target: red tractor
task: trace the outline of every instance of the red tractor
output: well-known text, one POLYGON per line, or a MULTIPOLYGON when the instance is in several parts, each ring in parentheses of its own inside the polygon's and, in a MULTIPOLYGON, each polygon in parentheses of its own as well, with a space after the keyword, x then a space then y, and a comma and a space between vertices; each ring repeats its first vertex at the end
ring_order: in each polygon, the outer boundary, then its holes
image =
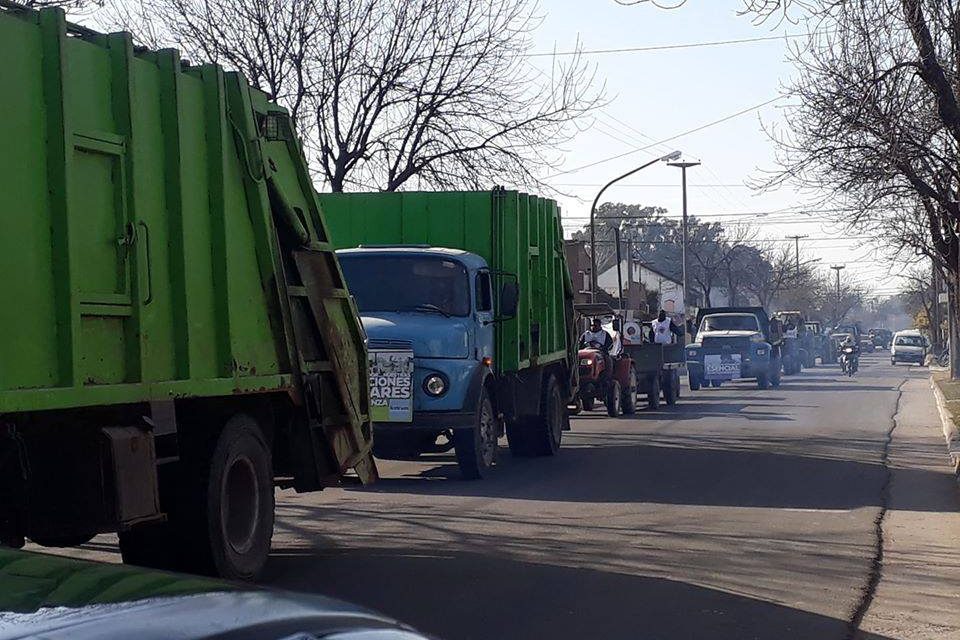
MULTIPOLYGON (((629 415, 636 413, 637 381, 636 371, 631 357, 625 352, 618 356, 606 356, 601 344, 591 343, 580 349, 578 354, 579 368, 579 391, 576 400, 576 413, 581 410, 592 411, 598 400, 604 404, 609 416, 616 417, 622 414, 629 415), (607 362, 612 363, 613 373, 607 371, 607 362)), ((577 304, 577 310, 584 316, 599 318, 612 322, 615 314, 608 304, 577 304)))

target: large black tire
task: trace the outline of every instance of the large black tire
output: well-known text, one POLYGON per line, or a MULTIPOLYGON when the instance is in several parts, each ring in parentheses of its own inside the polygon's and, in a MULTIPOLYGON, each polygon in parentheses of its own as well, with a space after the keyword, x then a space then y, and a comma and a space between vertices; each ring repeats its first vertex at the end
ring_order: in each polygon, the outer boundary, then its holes
POLYGON ((219 576, 231 580, 254 580, 261 571, 269 554, 274 522, 274 491, 271 453, 265 437, 256 422, 248 416, 239 413, 227 422, 211 449, 186 450, 180 465, 176 504, 171 505, 170 521, 163 525, 138 528, 120 534, 120 547, 124 562, 154 567, 176 569, 219 576))
POLYGON ((622 389, 621 407, 624 415, 634 415, 636 412, 637 383, 636 370, 631 367, 628 389, 622 389))
POLYGON ((671 371, 666 371, 662 376, 661 386, 663 398, 668 406, 672 406, 676 404, 679 397, 679 387, 678 380, 675 376, 675 372, 671 371))
POLYGON ((621 396, 622 392, 621 387, 618 381, 612 380, 608 388, 606 402, 605 402, 607 413, 609 417, 619 417, 622 409, 621 404, 621 396))
POLYGON ((714 388, 720 388, 722 385, 722 380, 711 380, 710 382, 710 386, 714 388))
POLYGON ((653 374, 649 379, 649 384, 647 398, 648 409, 656 410, 660 408, 661 393, 662 393, 660 377, 659 374, 653 374))
POLYGON ((595 399, 591 396, 589 397, 584 397, 582 400, 582 406, 584 411, 593 411, 595 407, 595 399))
POLYGON ((541 392, 540 416, 508 425, 507 430, 508 444, 513 455, 524 457, 557 455, 562 441, 562 431, 567 430, 568 418, 559 383, 554 375, 549 375, 541 392))
POLYGON ((780 386, 782 378, 781 371, 781 365, 778 363, 774 365, 773 372, 769 376, 769 382, 772 387, 777 388, 780 386))
POLYGON ((765 374, 759 374, 757 378, 757 387, 762 390, 769 388, 769 377, 765 374))
POLYGON ((689 387, 691 391, 698 391, 701 387, 701 381, 694 372, 688 372, 688 381, 689 387))
POLYGON ((453 442, 457 461, 462 477, 468 480, 476 480, 488 475, 495 463, 498 449, 498 432, 496 415, 486 389, 482 389, 477 408, 473 429, 458 429, 453 432, 453 442))

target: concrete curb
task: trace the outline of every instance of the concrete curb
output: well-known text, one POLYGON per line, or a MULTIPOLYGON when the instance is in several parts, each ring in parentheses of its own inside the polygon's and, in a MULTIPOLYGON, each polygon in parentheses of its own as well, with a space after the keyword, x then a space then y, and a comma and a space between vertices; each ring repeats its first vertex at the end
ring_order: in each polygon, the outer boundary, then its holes
POLYGON ((949 455, 959 482, 960 482, 960 430, 951 417, 946 407, 946 400, 935 381, 931 378, 930 382, 935 396, 937 407, 942 423, 942 429, 947 445, 949 455))

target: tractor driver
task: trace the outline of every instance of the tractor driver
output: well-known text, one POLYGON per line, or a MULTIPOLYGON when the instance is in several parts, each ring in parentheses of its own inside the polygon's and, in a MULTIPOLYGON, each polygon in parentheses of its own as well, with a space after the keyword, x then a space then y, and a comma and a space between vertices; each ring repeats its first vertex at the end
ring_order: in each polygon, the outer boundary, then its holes
POLYGON ((593 318, 589 329, 583 333, 580 339, 579 348, 597 348, 604 359, 604 378, 609 378, 613 369, 613 363, 610 351, 614 345, 614 341, 611 335, 603 329, 599 318, 593 318))

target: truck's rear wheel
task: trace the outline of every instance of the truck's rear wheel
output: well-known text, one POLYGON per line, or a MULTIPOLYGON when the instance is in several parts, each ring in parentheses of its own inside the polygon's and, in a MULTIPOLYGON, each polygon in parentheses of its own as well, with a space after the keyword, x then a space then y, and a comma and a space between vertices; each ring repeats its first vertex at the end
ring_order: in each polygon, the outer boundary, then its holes
POLYGON ((674 371, 668 369, 662 376, 663 398, 667 405, 671 406, 676 404, 679 397, 679 380, 674 371))
POLYGON ((584 411, 594 411, 595 399, 591 396, 587 396, 582 398, 582 405, 584 411))
POLYGON ((659 409, 662 391, 661 386, 660 375, 656 373, 650 376, 648 384, 648 392, 647 396, 648 408, 655 410, 659 409))
POLYGON ((621 407, 624 415, 634 415, 636 411, 637 381, 636 371, 631 366, 628 388, 622 390, 621 407))
POLYGON ((688 378, 689 386, 691 391, 698 391, 701 386, 701 382, 697 375, 692 371, 688 371, 688 378))
POLYGON ((757 384, 758 388, 762 390, 768 388, 769 384, 769 379, 767 374, 758 374, 757 379, 757 384))
POLYGON ((775 388, 779 387, 781 383, 782 376, 781 371, 781 363, 776 363, 772 372, 769 377, 769 381, 771 385, 775 388))
POLYGON ((215 575, 232 580, 252 580, 259 574, 269 555, 274 519, 274 493, 271 454, 262 431, 251 417, 240 414, 230 419, 223 428, 212 449, 184 450, 180 465, 175 504, 171 505, 169 523, 134 529, 120 534, 120 548, 125 562, 153 567, 175 569, 215 575))
POLYGON ((513 455, 522 457, 555 455, 561 446, 562 434, 568 421, 560 386, 555 376, 549 375, 541 396, 540 416, 509 424, 507 428, 508 444, 513 455))
POLYGON ((476 423, 473 429, 458 429, 453 432, 453 439, 457 461, 463 478, 470 480, 479 479, 485 476, 494 465, 498 448, 498 432, 495 413, 491 402, 486 390, 482 390, 477 412, 476 423))

